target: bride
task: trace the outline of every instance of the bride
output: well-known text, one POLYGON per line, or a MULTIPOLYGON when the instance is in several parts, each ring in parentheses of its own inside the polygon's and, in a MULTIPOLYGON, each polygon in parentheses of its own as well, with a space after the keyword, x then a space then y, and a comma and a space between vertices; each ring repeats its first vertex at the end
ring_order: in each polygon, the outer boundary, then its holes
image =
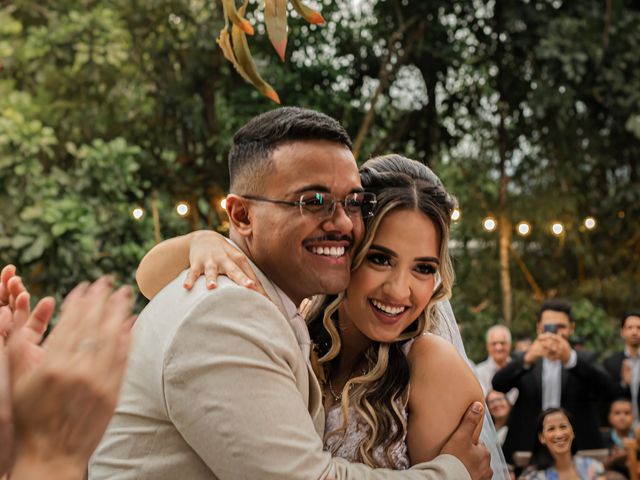
MULTIPOLYGON (((326 423, 324 445, 334 455, 375 467, 405 469, 414 464, 435 458, 472 402, 483 401, 482 391, 468 364, 448 301, 453 283, 453 270, 448 251, 450 217, 455 204, 436 175, 424 164, 396 155, 388 155, 369 160, 360 169, 363 188, 377 195, 377 203, 372 217, 365 219, 366 235, 354 258, 351 279, 346 291, 338 295, 317 297, 303 308, 314 346, 315 370, 325 394, 326 423)), ((238 259, 238 251, 216 233, 197 232, 160 243, 145 256, 136 275, 141 290, 149 299, 184 269, 192 265, 187 287, 203 272, 206 263, 207 284, 213 287, 217 270, 225 270, 233 280, 242 281, 237 266, 229 267, 229 257, 238 259)), ((494 478, 509 478, 490 420, 486 417, 481 439, 491 452, 494 478)), ((244 273, 255 279, 248 266, 244 273)), ((479 428, 475 433, 476 441, 481 432, 479 428)))

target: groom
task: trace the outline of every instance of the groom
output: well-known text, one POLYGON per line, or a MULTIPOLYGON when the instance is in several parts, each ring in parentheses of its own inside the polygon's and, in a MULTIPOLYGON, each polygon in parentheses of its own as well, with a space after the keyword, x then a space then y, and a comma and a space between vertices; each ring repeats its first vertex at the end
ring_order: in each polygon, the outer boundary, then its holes
POLYGON ((229 157, 231 187, 226 206, 230 221, 230 239, 252 260, 254 269, 270 299, 221 277, 217 289, 208 292, 201 279, 190 293, 182 288, 184 273, 161 291, 142 312, 135 326, 136 338, 121 398, 112 422, 90 465, 89 479, 318 479, 333 478, 490 479, 487 451, 471 442, 471 435, 482 414, 471 409, 443 449, 443 453, 433 461, 406 471, 377 470, 330 456, 323 448, 324 415, 321 390, 309 364, 310 338, 297 307, 303 299, 319 293, 337 293, 347 288, 352 253, 363 235, 363 222, 357 205, 362 189, 349 137, 339 123, 323 114, 298 108, 281 108, 254 118, 236 133, 229 157))

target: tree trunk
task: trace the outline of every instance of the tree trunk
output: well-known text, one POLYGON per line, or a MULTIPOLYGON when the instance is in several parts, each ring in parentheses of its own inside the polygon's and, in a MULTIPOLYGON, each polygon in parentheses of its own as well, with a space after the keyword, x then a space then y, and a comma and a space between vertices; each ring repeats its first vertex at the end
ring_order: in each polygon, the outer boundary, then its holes
POLYGON ((151 196, 151 203, 152 215, 154 227, 154 239, 157 244, 161 242, 162 240, 160 226, 160 220, 159 213, 157 205, 157 196, 155 190, 151 196))
MULTIPOLYGON (((398 53, 396 45, 403 37, 406 31, 413 26, 416 20, 414 19, 402 24, 398 30, 391 35, 387 41, 387 52, 380 65, 378 76, 379 82, 371 98, 369 108, 367 111, 354 141, 352 150, 356 161, 359 157, 365 140, 373 123, 376 113, 376 105, 379 97, 387 88, 390 84, 398 68, 403 64, 404 60, 413 48, 416 40, 413 36, 402 46, 403 50, 394 61, 394 54, 398 53)), ((416 30, 416 35, 420 36, 424 30, 424 22, 422 22, 416 30)))
POLYGON ((499 159, 499 172, 500 170, 498 207, 499 215, 498 221, 499 235, 500 283, 502 298, 502 310, 504 323, 509 326, 512 322, 512 291, 510 273, 510 258, 512 225, 510 221, 507 207, 508 195, 508 184, 510 180, 507 170, 509 144, 505 121, 507 104, 503 99, 505 95, 504 74, 504 48, 502 43, 499 39, 503 29, 502 6, 500 2, 496 2, 494 14, 496 21, 496 32, 497 44, 495 54, 496 64, 498 68, 497 83, 497 90, 499 94, 498 108, 499 122, 497 136, 499 159))
MULTIPOLYGON (((427 72, 423 71, 423 77, 426 85, 428 97, 428 104, 426 105, 427 127, 426 131, 427 147, 425 163, 433 169, 436 165, 439 156, 440 138, 440 126, 438 117, 436 93, 437 80, 435 71, 427 72)), ((432 59, 431 64, 435 63, 432 59)))
POLYGON ((504 323, 509 326, 512 322, 512 291, 510 273, 510 263, 511 237, 511 224, 506 215, 501 215, 498 220, 499 236, 500 279, 502 297, 502 311, 504 323))

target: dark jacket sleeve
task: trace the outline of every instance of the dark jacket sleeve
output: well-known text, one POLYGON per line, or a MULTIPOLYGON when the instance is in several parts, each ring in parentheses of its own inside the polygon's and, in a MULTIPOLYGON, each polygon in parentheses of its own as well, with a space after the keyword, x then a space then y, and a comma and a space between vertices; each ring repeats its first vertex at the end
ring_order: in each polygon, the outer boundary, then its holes
POLYGON ((522 354, 518 354, 511 359, 513 360, 504 367, 495 373, 492 382, 493 388, 498 391, 506 393, 513 388, 517 388, 520 380, 522 376, 530 371, 530 368, 525 368, 523 360, 524 356, 522 354))
POLYGON ((624 360, 624 355, 621 353, 616 353, 603 360, 603 366, 610 378, 612 385, 612 400, 618 398, 627 398, 631 399, 631 393, 629 385, 622 383, 621 374, 622 361, 624 360))

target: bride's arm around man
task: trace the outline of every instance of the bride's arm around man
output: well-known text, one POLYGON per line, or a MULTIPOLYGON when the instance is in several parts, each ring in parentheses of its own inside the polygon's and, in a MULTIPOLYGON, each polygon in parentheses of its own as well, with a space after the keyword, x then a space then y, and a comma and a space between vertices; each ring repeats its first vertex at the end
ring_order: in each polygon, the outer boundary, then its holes
POLYGON ((140 315, 135 328, 135 341, 119 406, 108 430, 90 465, 90 478, 127 479, 314 479, 335 478, 486 479, 491 477, 487 450, 470 440, 483 412, 470 409, 437 458, 404 471, 378 470, 333 457, 323 449, 324 414, 321 389, 309 363, 309 334, 296 308, 303 299, 319 293, 338 293, 348 285, 352 250, 362 237, 362 218, 348 214, 345 198, 363 190, 348 136, 336 121, 314 111, 285 107, 254 118, 235 135, 229 161, 232 194, 227 200, 231 239, 247 256, 268 298, 221 277, 218 287, 211 292, 200 279, 189 293, 182 288, 185 272, 161 291, 140 315), (303 209, 302 194, 311 190, 334 200, 311 213, 303 209), (318 253, 339 245, 341 254, 330 257, 318 253))

